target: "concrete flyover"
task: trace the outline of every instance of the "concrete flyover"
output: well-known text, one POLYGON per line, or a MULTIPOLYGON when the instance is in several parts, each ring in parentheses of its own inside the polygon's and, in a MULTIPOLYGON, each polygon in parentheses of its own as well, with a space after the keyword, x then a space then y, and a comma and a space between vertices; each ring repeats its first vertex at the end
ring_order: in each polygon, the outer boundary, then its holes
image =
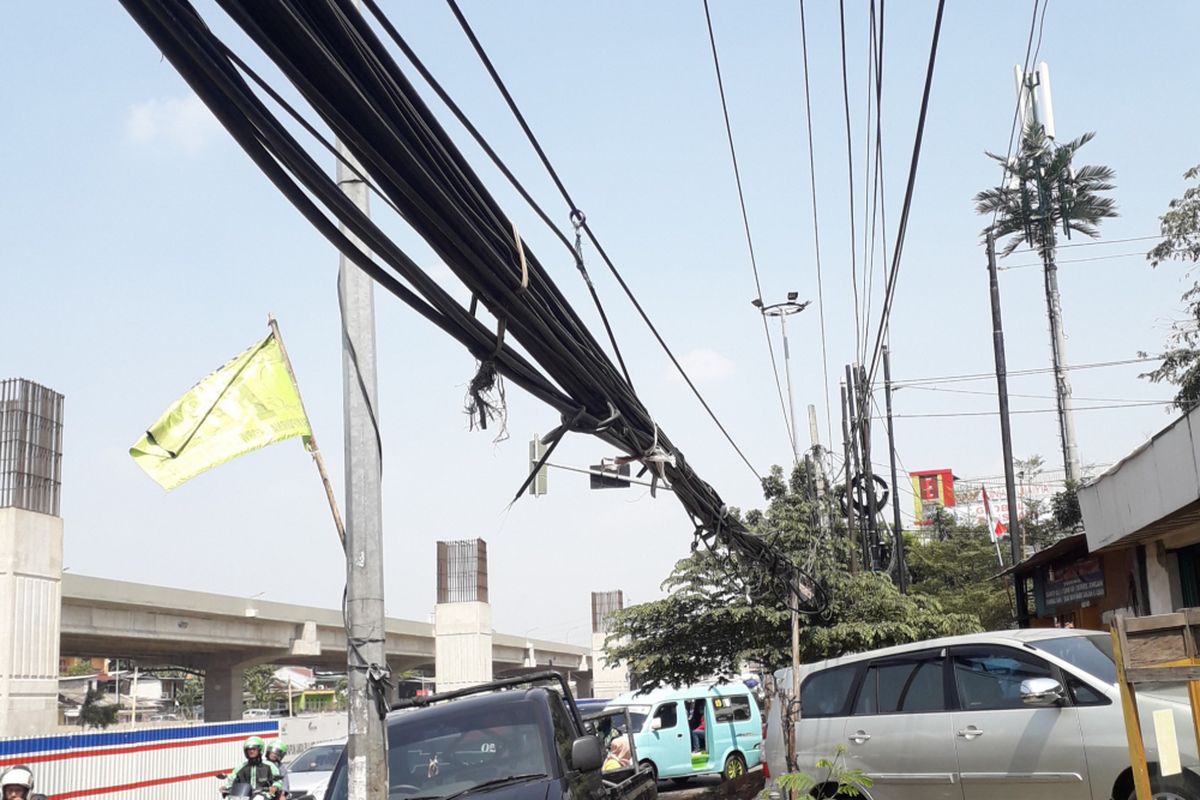
MULTIPOLYGON (((177 665, 205 672, 205 711, 208 722, 242 717, 242 671, 259 663, 295 664, 330 669, 346 668, 346 633, 340 611, 91 577, 68 572, 62 575, 60 655, 126 657, 148 664, 177 665)), ((590 693, 593 658, 592 648, 508 635, 478 628, 472 649, 478 652, 490 645, 490 661, 482 666, 483 678, 548 667, 570 674, 582 694, 590 693)), ((390 618, 385 621, 387 661, 393 672, 418 669, 460 674, 457 664, 443 663, 464 638, 461 626, 440 631, 437 624, 390 618)))

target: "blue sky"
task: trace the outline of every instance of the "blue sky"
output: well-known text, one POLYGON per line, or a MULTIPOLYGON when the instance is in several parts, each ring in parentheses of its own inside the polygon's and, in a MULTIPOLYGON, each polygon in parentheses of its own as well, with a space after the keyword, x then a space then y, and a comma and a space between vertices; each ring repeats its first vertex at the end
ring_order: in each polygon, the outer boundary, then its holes
MULTIPOLYGON (((337 255, 272 188, 212 119, 116 2, 80 4, 66 15, 34 3, 14 7, 0 35, 7 192, 1 219, 0 374, 32 378, 68 396, 64 496, 67 565, 76 572, 332 607, 341 589, 340 554, 314 470, 296 442, 258 452, 166 494, 137 470, 125 450, 173 398, 264 332, 267 312, 279 317, 316 430, 340 488, 341 377, 335 286, 337 255), (284 576, 248 572, 242 552, 271 547, 284 576)), ((471 2, 463 7, 575 197, 671 346, 693 367, 711 404, 760 471, 790 456, 758 316, 700 2, 573 4, 471 2)), ((524 476, 528 438, 557 424, 552 412, 512 389, 506 443, 467 429, 461 401, 475 365, 466 353, 382 290, 377 295, 389 614, 422 619, 433 609, 435 540, 481 536, 489 541, 494 619, 499 630, 584 641, 589 591, 623 588, 634 601, 652 598, 673 562, 689 551, 691 527, 669 495, 653 500, 640 489, 589 493, 584 477, 553 472, 550 495, 505 507, 524 476)), ((982 151, 1005 148, 1013 109, 1012 66, 1024 57, 1031 3, 951 1, 948 6, 892 325, 893 371, 898 379, 991 370, 992 358, 985 265, 970 197, 999 177, 982 151)), ((1190 3, 1128 4, 1050 0, 1040 54, 1051 66, 1058 134, 1098 133, 1080 160, 1115 168, 1121 217, 1103 226, 1105 239, 1152 235, 1186 168, 1199 161, 1192 36, 1200 10, 1190 3)), ((816 298, 797 6, 783 2, 743 4, 714 0, 712 9, 765 297, 816 298)), ((1061 266, 1061 287, 1071 363, 1124 359, 1160 347, 1189 279, 1180 265, 1152 269, 1138 256, 1061 266)), ((837 4, 811 1, 807 6, 827 327, 834 410, 838 375, 855 350, 837 4)), ((588 260, 645 403, 699 471, 734 506, 758 505, 757 483, 681 384, 594 254, 588 260)), ((405 35, 543 204, 566 226, 566 212, 443 4, 384 3, 405 35)), ((934 2, 888 4, 883 109, 889 242, 899 215, 935 7, 934 2)), ((985 417, 899 419, 896 444, 908 469, 951 467, 963 478, 1001 473, 997 419, 985 417)), ((1038 269, 1001 273, 1010 368, 1047 367, 1049 348, 1038 269)), ((1170 421, 1160 407, 1079 412, 1077 423, 1084 461, 1110 464, 1170 421)), ((468 145, 467 151, 585 320, 596 318, 570 260, 468 145)), ((826 433, 816 304, 790 325, 798 404, 816 404, 826 433)), ((1075 396, 1139 400, 1167 398, 1171 390, 1137 379, 1138 366, 1074 372, 1075 396)), ((847 21, 856 167, 862 169, 867 6, 853 3, 847 21)), ((896 393, 897 414, 993 410, 994 398, 911 389, 896 393)), ((1015 452, 1058 460, 1053 414, 1015 417, 1015 452)), ((379 213, 399 243, 449 285, 452 276, 402 224, 379 213)), ((612 454, 582 436, 564 443, 555 460, 582 466, 612 454)), ((1062 258, 1142 252, 1147 242, 1063 250, 1062 258)), ((1013 380, 1012 392, 1050 396, 1053 383, 1046 374, 1013 380)), ((218 9, 199 5, 218 31, 244 42, 218 9)), ((1050 408, 1052 399, 1015 398, 1014 409, 1050 408)))

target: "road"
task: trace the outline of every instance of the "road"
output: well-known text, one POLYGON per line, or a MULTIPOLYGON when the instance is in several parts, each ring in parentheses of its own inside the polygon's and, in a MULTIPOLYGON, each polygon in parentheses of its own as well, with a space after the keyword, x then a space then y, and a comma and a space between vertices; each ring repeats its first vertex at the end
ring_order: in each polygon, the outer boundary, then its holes
POLYGON ((658 787, 659 795, 670 800, 714 800, 727 797, 756 797, 763 787, 761 768, 752 769, 742 780, 732 784, 724 784, 720 776, 712 775, 693 778, 682 784, 667 780, 659 783, 658 787))

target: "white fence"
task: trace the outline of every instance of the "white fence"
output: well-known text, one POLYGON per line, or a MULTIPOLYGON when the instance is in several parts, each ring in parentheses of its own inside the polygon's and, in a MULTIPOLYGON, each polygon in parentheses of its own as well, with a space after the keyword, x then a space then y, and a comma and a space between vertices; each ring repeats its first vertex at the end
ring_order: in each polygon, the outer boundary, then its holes
POLYGON ((116 732, 93 732, 0 740, 0 768, 15 764, 27 764, 35 774, 35 792, 47 794, 50 800, 100 797, 109 800, 213 800, 218 796, 216 774, 229 771, 242 761, 241 742, 251 735, 269 740, 282 737, 293 754, 312 744, 342 738, 346 733, 346 716, 340 714, 279 720, 218 723, 116 732))

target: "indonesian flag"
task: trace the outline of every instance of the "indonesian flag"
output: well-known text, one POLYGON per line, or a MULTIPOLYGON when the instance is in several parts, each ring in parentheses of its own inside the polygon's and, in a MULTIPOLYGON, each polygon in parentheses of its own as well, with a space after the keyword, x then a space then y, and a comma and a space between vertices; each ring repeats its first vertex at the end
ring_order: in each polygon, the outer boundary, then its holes
POLYGON ((1007 526, 1001 521, 994 518, 989 497, 985 486, 982 492, 982 497, 985 515, 989 531, 990 539, 994 542, 1007 534, 1007 526))

